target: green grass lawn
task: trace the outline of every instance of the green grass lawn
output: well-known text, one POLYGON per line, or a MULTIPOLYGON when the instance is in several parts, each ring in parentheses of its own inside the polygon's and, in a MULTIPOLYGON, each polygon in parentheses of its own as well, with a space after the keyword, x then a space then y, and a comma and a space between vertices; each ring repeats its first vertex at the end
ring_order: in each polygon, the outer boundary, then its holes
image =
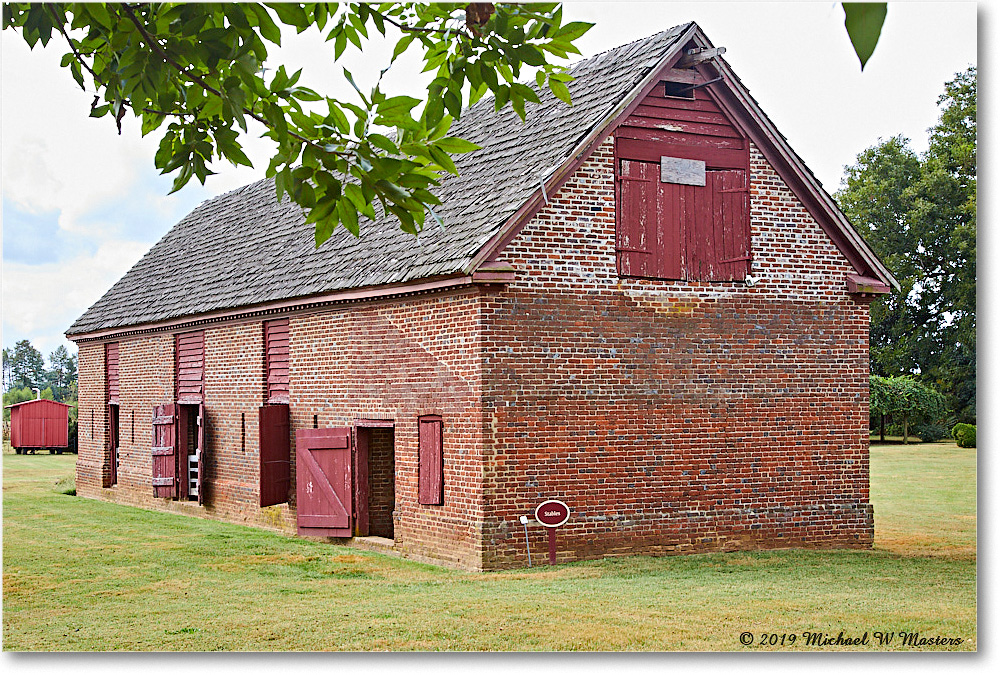
MULTIPOLYGON (((818 649, 804 644, 804 631, 860 637, 881 630, 898 634, 888 649, 915 650, 900 644, 899 632, 964 639, 961 645, 926 649, 976 649, 975 451, 942 444, 872 449, 872 492, 878 526, 875 551, 781 551, 606 560, 488 574, 459 572, 229 524, 120 506, 65 495, 76 456, 3 456, 3 637, 6 650, 700 650, 727 651, 818 649), (796 636, 795 644, 743 647, 738 638, 742 632, 796 636)), ((851 649, 885 649, 872 643, 851 649)))

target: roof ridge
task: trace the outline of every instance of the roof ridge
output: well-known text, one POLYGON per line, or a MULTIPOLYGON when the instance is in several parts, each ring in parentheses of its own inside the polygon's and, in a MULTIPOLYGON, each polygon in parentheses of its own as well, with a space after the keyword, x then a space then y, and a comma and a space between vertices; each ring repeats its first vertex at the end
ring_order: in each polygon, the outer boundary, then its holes
POLYGON ((668 34, 684 32, 692 25, 696 25, 696 22, 691 21, 683 24, 679 24, 665 30, 642 37, 627 43, 606 49, 591 56, 583 58, 570 65, 574 66, 609 53, 625 49, 641 42, 646 42, 658 37, 667 37, 668 34))

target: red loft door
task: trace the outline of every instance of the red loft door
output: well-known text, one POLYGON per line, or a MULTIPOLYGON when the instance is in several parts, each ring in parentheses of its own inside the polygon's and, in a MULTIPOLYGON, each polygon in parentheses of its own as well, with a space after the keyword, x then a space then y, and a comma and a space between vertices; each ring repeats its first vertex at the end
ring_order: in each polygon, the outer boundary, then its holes
POLYGON ((296 432, 296 486, 298 531, 299 535, 333 537, 352 537, 352 493, 351 428, 333 428, 329 429, 301 429, 296 432))

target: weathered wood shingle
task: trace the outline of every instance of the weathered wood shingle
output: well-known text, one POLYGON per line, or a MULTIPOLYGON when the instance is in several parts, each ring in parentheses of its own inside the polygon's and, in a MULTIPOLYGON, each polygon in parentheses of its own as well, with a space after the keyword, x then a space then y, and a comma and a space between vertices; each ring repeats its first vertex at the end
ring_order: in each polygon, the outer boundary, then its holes
POLYGON ((544 173, 566 160, 578 142, 626 95, 676 42, 690 25, 683 25, 580 61, 570 70, 575 79, 569 85, 574 106, 566 106, 546 90, 539 92, 541 104, 528 104, 528 120, 524 124, 509 107, 495 113, 492 99, 483 100, 466 111, 449 133, 479 144, 483 149, 455 158, 460 177, 447 176, 436 191, 443 203, 438 212, 446 224, 445 229, 430 221, 417 239, 401 231, 394 217, 363 223, 360 239, 340 228, 319 250, 314 247, 312 230, 295 204, 276 202, 273 180, 263 180, 206 201, 175 225, 135 266, 67 330, 69 336, 347 289, 367 287, 460 273, 483 246, 538 187, 544 173))

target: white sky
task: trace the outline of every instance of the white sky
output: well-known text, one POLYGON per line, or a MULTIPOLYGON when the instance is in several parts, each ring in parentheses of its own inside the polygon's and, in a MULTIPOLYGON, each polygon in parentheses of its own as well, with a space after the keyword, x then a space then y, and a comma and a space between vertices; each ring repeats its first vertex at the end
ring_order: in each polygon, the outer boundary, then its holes
MULTIPOLYGON (((157 175, 152 159, 159 136, 141 139, 136 122, 127 119, 120 137, 111 118, 88 119, 92 92, 83 93, 58 63, 64 45, 54 39, 48 48, 29 51, 18 34, 2 31, 2 121, 3 269, 2 274, 3 346, 28 337, 46 356, 64 340, 63 331, 110 287, 168 228, 201 201, 262 177, 269 156, 267 143, 254 138, 246 149, 260 170, 236 169, 222 162, 204 188, 193 182, 178 194, 168 196, 171 179, 157 175)), ((773 121, 830 192, 837 190, 843 170, 864 149, 897 133, 909 137, 918 152, 926 148, 926 131, 937 119, 936 101, 946 81, 977 60, 977 4, 964 2, 891 2, 881 40, 863 74, 846 36, 838 2, 700 2, 696 3, 570 2, 564 12, 567 20, 588 20, 597 24, 578 44, 586 56, 691 20, 698 22, 716 46, 727 47, 725 57, 773 121)), ((326 92, 346 92, 337 67, 330 67, 332 45, 307 34, 272 53, 268 66, 304 67, 303 83, 326 92)), ((373 44, 362 56, 349 50, 346 65, 365 89, 392 52, 373 44)), ((420 96, 420 81, 411 73, 393 68, 386 80, 388 90, 420 96)))

